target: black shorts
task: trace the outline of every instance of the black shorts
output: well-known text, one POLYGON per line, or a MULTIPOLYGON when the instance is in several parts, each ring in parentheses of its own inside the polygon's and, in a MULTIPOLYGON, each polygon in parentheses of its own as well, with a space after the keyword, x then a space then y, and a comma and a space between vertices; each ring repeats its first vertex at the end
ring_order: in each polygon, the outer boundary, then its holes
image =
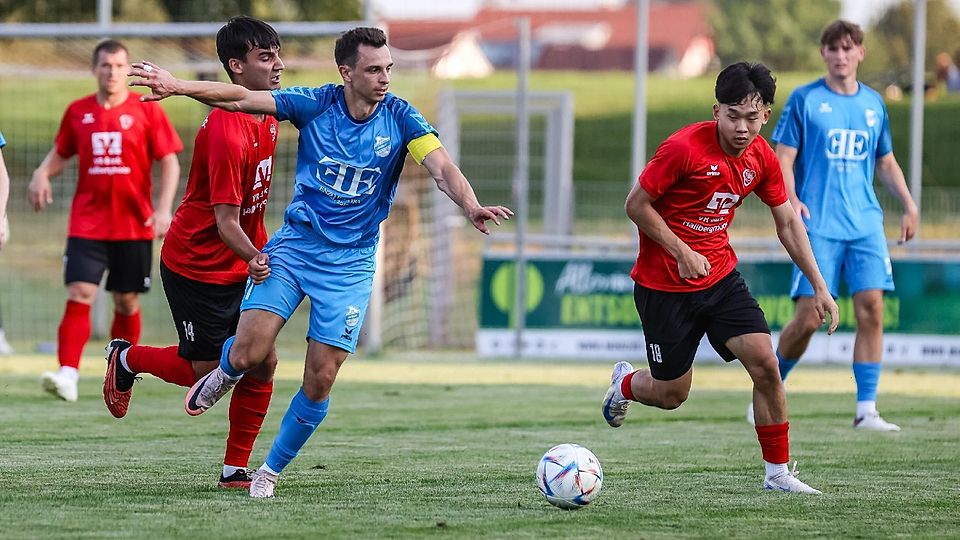
POLYGON ((125 293, 144 293, 149 291, 151 284, 151 272, 153 251, 151 240, 118 241, 105 241, 68 237, 64 258, 64 284, 76 282, 99 284, 105 272, 107 272, 106 290, 114 292, 125 293))
POLYGON ((171 270, 160 260, 160 273, 165 293, 179 338, 178 356, 190 360, 203 361, 220 360, 222 346, 226 339, 235 334, 240 314, 239 310, 245 287, 245 283, 226 285, 206 283, 190 279, 171 270))
POLYGON ((739 272, 735 270, 707 290, 686 293, 657 291, 636 284, 634 293, 637 310, 641 320, 646 343, 648 364, 653 378, 660 380, 673 380, 687 373, 691 367, 701 339, 706 334, 712 346, 725 361, 729 362, 737 358, 725 345, 730 338, 751 333, 771 333, 759 304, 749 291, 739 272))

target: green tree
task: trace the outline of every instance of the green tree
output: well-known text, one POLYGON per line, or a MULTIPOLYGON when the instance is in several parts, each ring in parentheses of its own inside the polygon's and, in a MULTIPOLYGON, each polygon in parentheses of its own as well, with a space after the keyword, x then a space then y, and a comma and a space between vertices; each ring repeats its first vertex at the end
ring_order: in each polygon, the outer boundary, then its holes
MULTIPOLYGON (((909 84, 912 63, 914 31, 914 2, 902 2, 887 10, 870 30, 865 41, 867 52, 862 70, 867 78, 905 85, 909 84)), ((951 53, 960 45, 957 37, 960 33, 960 19, 955 11, 943 0, 930 0, 927 4, 925 61, 928 71, 932 70, 934 58, 937 53, 945 51, 951 53)))
POLYGON ((820 33, 824 25, 839 16, 839 3, 834 0, 712 0, 709 19, 713 29, 717 54, 722 64, 726 65, 739 61, 763 61, 776 73, 780 71, 814 69, 820 66, 818 47, 820 33))
POLYGON ((361 0, 206 0, 202 1, 190 0, 159 0, 173 21, 223 21, 234 15, 246 14, 262 18, 269 21, 312 21, 357 20, 361 17, 362 9, 361 0))

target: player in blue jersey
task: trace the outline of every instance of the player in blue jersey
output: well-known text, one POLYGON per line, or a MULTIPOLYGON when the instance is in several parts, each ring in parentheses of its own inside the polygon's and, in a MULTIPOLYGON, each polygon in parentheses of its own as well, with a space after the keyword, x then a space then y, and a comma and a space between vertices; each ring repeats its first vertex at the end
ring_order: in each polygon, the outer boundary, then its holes
MULTIPOLYGON (((857 67, 864 57, 863 32, 858 25, 840 19, 829 24, 821 34, 821 54, 827 68, 827 76, 793 91, 772 136, 792 204, 805 221, 817 263, 834 296, 838 296, 841 273, 853 298, 857 330, 853 355, 853 371, 858 389, 854 428, 896 432, 900 427, 881 418, 875 405, 883 350, 883 314, 884 292, 895 289, 883 225, 883 213, 873 186, 874 172, 903 206, 899 242, 906 242, 914 236, 918 222, 918 208, 910 196, 902 170, 893 153, 888 114, 880 94, 857 80, 857 67)), ((812 286, 798 269, 794 268, 791 295, 796 301, 795 317, 782 330, 777 351, 782 380, 796 365, 822 321, 815 310, 812 286)))
MULTIPOLYGON (((3 159, 2 152, 0 152, 0 251, 8 240, 9 234, 9 225, 7 215, 7 208, 9 197, 9 188, 10 182, 8 173, 3 159)), ((0 355, 9 355, 13 353, 13 349, 6 340, 5 333, 2 324, 2 318, 0 318, 0 355)), ((6 146, 6 142, 1 132, 0 135, 0 149, 6 146)))
POLYGON ((428 170, 442 191, 460 206, 475 228, 487 235, 486 220, 508 219, 513 213, 504 206, 480 206, 471 186, 440 143, 436 131, 412 105, 388 92, 393 62, 382 30, 362 27, 345 32, 335 43, 335 59, 344 84, 254 92, 240 86, 211 82, 178 80, 149 62, 134 64, 130 74, 139 78, 130 84, 151 87, 151 101, 182 94, 226 110, 269 114, 291 122, 300 130, 294 197, 286 211, 283 225, 262 251, 272 273, 258 286, 248 282, 236 335, 224 344, 220 367, 198 381, 187 394, 186 409, 191 415, 200 415, 230 390, 243 374, 266 359, 282 326, 306 296, 310 298, 311 310, 303 385, 292 401, 265 462, 256 473, 250 487, 251 497, 272 497, 279 473, 296 455, 327 414, 330 391, 341 365, 354 349, 371 293, 380 223, 387 217, 407 153, 428 170))

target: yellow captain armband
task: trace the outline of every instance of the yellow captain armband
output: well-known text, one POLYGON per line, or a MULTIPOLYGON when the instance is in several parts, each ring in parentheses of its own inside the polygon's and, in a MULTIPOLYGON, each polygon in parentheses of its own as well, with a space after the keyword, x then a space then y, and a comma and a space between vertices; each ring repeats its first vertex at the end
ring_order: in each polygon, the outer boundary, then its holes
POLYGON ((428 133, 411 141, 407 146, 408 151, 418 164, 421 164, 427 155, 431 152, 443 146, 437 136, 433 133, 428 133))

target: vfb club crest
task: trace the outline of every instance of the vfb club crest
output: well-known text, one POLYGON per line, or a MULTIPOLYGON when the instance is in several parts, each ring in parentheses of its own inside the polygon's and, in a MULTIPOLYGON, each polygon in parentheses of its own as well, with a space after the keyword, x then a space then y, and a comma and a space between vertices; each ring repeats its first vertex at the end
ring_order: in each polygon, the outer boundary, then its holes
POLYGON ((756 176, 756 172, 751 169, 745 169, 742 174, 742 179, 744 187, 749 187, 754 180, 756 176))

